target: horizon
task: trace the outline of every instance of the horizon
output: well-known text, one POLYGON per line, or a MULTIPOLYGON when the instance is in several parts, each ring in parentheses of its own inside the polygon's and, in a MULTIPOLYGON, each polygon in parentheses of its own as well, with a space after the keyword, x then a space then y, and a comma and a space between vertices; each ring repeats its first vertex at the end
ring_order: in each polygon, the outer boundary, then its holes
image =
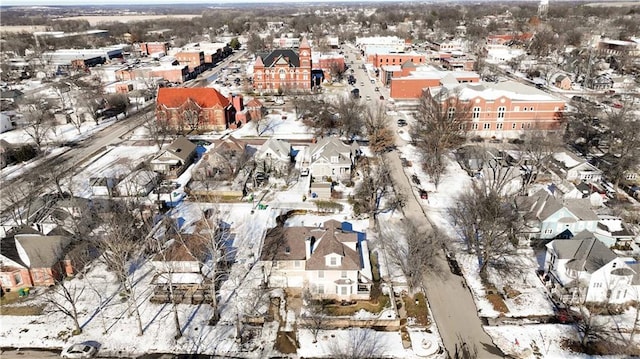
MULTIPOLYGON (((129 5, 137 6, 140 5, 211 5, 213 6, 221 4, 247 4, 290 3, 353 3, 364 2, 368 3, 389 2, 431 2, 420 0, 373 0, 369 1, 359 0, 297 0, 239 0, 220 0, 216 1, 208 0, 189 0, 185 1, 177 0, 97 0, 90 1, 74 0, 57 0, 53 5, 51 0, 0 0, 0 6, 32 7, 34 6, 51 7, 74 6, 96 6, 129 5)), ((443 0, 430 0, 432 2, 445 1, 443 0)), ((495 0, 485 0, 488 1, 497 1, 495 0)))

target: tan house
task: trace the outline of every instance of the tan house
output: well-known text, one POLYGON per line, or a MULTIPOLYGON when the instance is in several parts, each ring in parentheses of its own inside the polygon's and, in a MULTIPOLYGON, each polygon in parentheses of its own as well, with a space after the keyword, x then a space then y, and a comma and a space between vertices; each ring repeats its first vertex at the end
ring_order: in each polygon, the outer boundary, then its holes
POLYGON ((196 145, 185 137, 180 137, 172 143, 159 155, 150 161, 151 169, 170 177, 176 177, 183 173, 189 165, 193 162, 196 152, 196 145))
POLYGON ((372 275, 367 241, 361 238, 362 234, 346 229, 342 222, 330 219, 321 226, 315 227, 289 227, 277 228, 268 232, 262 249, 261 260, 264 266, 265 278, 269 285, 275 287, 284 287, 307 288, 315 295, 319 297, 349 300, 356 299, 369 299, 372 282, 372 275))

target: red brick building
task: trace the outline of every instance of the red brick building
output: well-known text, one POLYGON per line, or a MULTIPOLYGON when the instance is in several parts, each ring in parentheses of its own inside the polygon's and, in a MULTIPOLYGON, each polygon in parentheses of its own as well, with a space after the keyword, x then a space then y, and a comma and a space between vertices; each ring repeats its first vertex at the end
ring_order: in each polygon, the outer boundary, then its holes
POLYGON ((184 52, 179 52, 174 55, 175 59, 182 65, 186 65, 190 72, 198 74, 202 72, 204 68, 205 62, 205 56, 203 51, 192 51, 188 52, 182 51, 184 52))
POLYGON ((156 53, 162 53, 166 54, 170 47, 168 42, 147 42, 145 43, 141 43, 140 46, 141 54, 149 56, 148 55, 156 53))
POLYGON ((421 97, 425 88, 441 86, 444 82, 456 82, 460 83, 473 82, 479 82, 480 78, 476 73, 465 71, 445 71, 439 70, 431 66, 417 66, 411 62, 407 62, 400 66, 383 66, 380 72, 382 83, 390 88, 390 96, 394 99, 417 99, 421 97))
POLYGON ((265 56, 258 56, 254 64, 253 79, 253 85, 255 90, 259 92, 274 92, 291 90, 298 91, 310 91, 312 82, 311 75, 312 66, 311 49, 307 40, 303 38, 297 53, 292 49, 278 49, 265 56))
POLYGON ((564 101, 534 87, 511 81, 497 83, 479 83, 453 84, 426 90, 426 96, 440 96, 443 102, 452 97, 456 97, 469 108, 469 122, 468 129, 472 136, 477 135, 482 137, 515 138, 528 130, 555 131, 561 129, 562 115, 565 105, 564 101))
POLYGON ((158 121, 168 121, 171 127, 180 130, 203 130, 207 131, 216 130, 223 130, 227 128, 235 122, 235 110, 228 98, 224 96, 214 88, 177 88, 159 88, 156 105, 156 115, 158 121))
POLYGON ((330 80, 333 72, 338 71, 344 73, 346 67, 344 57, 344 55, 335 53, 331 54, 323 54, 318 56, 316 60, 313 61, 314 67, 322 70, 324 74, 324 79, 330 80))
POLYGON ((392 65, 401 65, 409 61, 415 64, 421 64, 426 63, 426 56, 423 54, 413 53, 415 52, 407 53, 395 53, 392 52, 388 53, 375 53, 368 55, 367 61, 372 64, 376 68, 380 68, 384 66, 392 65))

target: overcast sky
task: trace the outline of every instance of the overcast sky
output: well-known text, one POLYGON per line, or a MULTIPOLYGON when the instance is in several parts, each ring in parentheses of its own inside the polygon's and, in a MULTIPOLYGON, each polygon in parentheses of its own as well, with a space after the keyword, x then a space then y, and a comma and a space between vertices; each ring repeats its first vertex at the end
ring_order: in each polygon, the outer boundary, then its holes
MULTIPOLYGON (((129 5, 152 4, 207 4, 214 5, 222 3, 259 3, 304 2, 338 2, 353 1, 364 2, 364 0, 308 0, 304 1, 294 0, 233 0, 149 0, 64 0, 0 0, 0 5, 7 6, 31 6, 35 5, 46 6, 81 5, 129 5)), ((369 0, 365 2, 373 2, 394 1, 394 0, 369 0)))

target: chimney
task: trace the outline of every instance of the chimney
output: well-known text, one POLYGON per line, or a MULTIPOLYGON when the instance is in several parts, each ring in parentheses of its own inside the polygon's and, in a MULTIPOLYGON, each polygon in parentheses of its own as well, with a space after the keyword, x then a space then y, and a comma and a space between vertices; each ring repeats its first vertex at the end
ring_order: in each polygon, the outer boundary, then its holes
POLYGON ((308 260, 310 257, 312 253, 312 244, 311 237, 306 237, 305 240, 305 260, 308 260))

